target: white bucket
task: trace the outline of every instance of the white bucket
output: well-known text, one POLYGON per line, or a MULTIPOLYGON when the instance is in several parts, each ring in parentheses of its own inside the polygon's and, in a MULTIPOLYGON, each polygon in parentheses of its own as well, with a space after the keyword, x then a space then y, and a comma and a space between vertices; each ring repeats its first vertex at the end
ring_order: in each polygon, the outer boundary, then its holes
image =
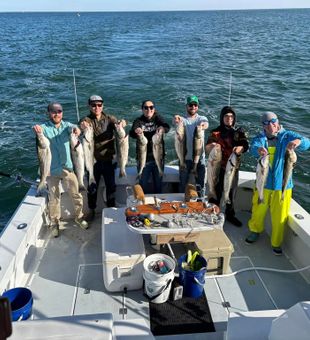
POLYGON ((143 277, 145 281, 145 292, 150 299, 152 303, 162 303, 167 301, 169 297, 172 282, 174 278, 175 263, 173 259, 165 254, 157 253, 146 257, 143 263, 144 271, 143 277), (161 260, 165 262, 167 268, 169 268, 169 272, 164 274, 152 271, 150 269, 151 264, 161 260))

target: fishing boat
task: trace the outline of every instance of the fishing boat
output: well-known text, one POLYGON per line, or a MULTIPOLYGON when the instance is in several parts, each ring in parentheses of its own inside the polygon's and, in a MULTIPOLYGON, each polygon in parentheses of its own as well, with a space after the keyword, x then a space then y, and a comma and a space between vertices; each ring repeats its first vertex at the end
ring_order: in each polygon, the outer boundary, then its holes
MULTIPOLYGON (((157 304, 150 302, 142 287, 138 288, 130 286, 130 265, 124 266, 122 261, 125 257, 127 265, 138 252, 144 260, 151 254, 164 253, 177 260, 187 252, 190 243, 165 241, 163 245, 151 246, 149 235, 139 234, 126 227, 121 229, 125 219, 124 212, 134 204, 126 192, 126 188, 133 186, 136 180, 136 168, 127 167, 127 177, 119 178, 116 170, 117 189, 116 194, 116 208, 104 208, 104 186, 100 187, 99 200, 95 219, 88 230, 83 230, 77 226, 72 218, 72 205, 65 191, 62 195, 62 222, 59 238, 53 238, 47 227, 47 197, 36 197, 36 186, 32 185, 2 233, 0 239, 0 294, 4 293, 17 287, 31 290, 33 303, 29 320, 15 321, 12 325, 12 339, 133 339, 171 339, 291 339, 293 334, 296 339, 305 339, 309 335, 310 319, 310 265, 310 214, 292 199, 291 207, 283 247, 283 256, 274 256, 270 244, 270 220, 266 221, 266 230, 255 244, 247 245, 244 241, 248 233, 247 222, 251 214, 251 202, 256 173, 240 171, 235 213, 243 223, 243 228, 237 228, 226 221, 221 227, 231 244, 224 249, 218 244, 213 244, 213 255, 207 256, 208 263, 216 261, 213 269, 208 268, 203 288, 213 324, 208 333, 192 326, 185 327, 178 324, 178 318, 182 318, 182 305, 174 315, 161 314, 162 323, 154 333, 154 308, 164 310, 167 303, 157 304), (107 248, 109 241, 116 248, 122 249, 123 253, 108 260, 107 248), (112 282, 117 279, 124 283, 112 288, 112 282), (121 230, 109 238, 107 230, 121 230)), ((183 201, 185 195, 178 193, 178 166, 165 166, 163 181, 164 192, 156 198, 162 201, 183 201)), ((193 317, 200 318, 201 305, 196 308, 193 317)), ((155 204, 153 195, 146 195, 147 203, 155 204)), ((138 279, 142 280, 142 272, 138 279)))

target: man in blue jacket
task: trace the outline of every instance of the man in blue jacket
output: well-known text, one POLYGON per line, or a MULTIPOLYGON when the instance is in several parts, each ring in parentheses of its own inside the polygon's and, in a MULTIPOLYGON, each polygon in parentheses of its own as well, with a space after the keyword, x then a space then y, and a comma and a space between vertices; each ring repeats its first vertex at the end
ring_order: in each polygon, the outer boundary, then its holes
POLYGON ((269 170, 268 175, 264 189, 264 201, 259 203, 258 198, 258 191, 255 190, 252 203, 252 216, 248 223, 249 228, 251 232, 246 239, 246 243, 250 244, 256 242, 260 234, 264 229, 264 220, 269 207, 271 218, 272 227, 271 242, 272 249, 275 255, 281 255, 282 251, 281 247, 283 240, 284 232, 284 228, 287 222, 292 194, 293 183, 291 177, 289 180, 285 190, 283 200, 282 197, 282 186, 286 149, 297 149, 301 151, 307 150, 310 146, 310 140, 293 131, 285 130, 279 123, 277 115, 272 112, 267 112, 262 115, 261 121, 263 126, 263 131, 253 139, 250 151, 255 157, 260 157, 269 154, 269 170))

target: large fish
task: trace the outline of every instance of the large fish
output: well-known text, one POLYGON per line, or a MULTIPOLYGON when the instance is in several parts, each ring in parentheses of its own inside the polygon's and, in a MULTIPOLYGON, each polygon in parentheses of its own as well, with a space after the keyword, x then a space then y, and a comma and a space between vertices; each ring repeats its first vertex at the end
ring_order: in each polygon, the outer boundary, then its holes
POLYGON ((256 169, 256 187, 258 191, 258 204, 263 203, 264 201, 264 188, 267 178, 269 170, 269 154, 267 154, 259 158, 256 169))
POLYGON ((79 188, 80 191, 85 190, 84 181, 85 164, 83 147, 78 137, 75 133, 71 132, 70 137, 70 142, 71 156, 74 168, 74 171, 77 177, 79 188))
POLYGON ((180 164, 180 168, 181 170, 186 168, 185 158, 186 152, 186 142, 185 127, 182 121, 176 125, 175 132, 175 147, 177 155, 179 159, 180 164))
POLYGON ((208 199, 212 198, 217 199, 216 190, 216 186, 218 182, 220 169, 221 167, 222 155, 221 146, 220 144, 216 144, 212 149, 208 157, 207 168, 207 181, 209 190, 208 191, 208 199))
POLYGON ((225 171, 224 180, 223 201, 224 204, 230 204, 231 202, 229 197, 229 193, 235 176, 239 168, 240 164, 241 156, 233 152, 230 156, 227 162, 225 171))
POLYGON ((200 125, 198 125, 195 129, 194 133, 193 154, 193 167, 192 172, 197 178, 197 166, 200 158, 203 151, 204 137, 204 131, 200 125))
POLYGON ((94 172, 94 165, 95 161, 94 156, 94 136, 93 129, 91 125, 89 125, 84 129, 83 134, 82 142, 84 154, 85 167, 88 172, 89 176, 88 177, 88 185, 90 186, 95 183, 94 172))
POLYGON ((284 195, 289 179, 291 178, 293 169, 297 161, 297 156, 294 150, 292 149, 287 149, 285 155, 285 159, 283 176, 282 187, 282 195, 281 199, 283 200, 284 199, 284 195))
POLYGON ((50 148, 50 143, 47 137, 46 137, 41 133, 37 134, 37 135, 36 141, 38 158, 39 162, 40 172, 40 181, 37 188, 37 194, 41 196, 45 189, 46 191, 46 179, 50 174, 51 160, 52 158, 50 148))
POLYGON ((163 160, 164 156, 163 139, 163 132, 161 129, 155 133, 152 137, 152 144, 153 154, 159 173, 160 177, 164 176, 163 175, 163 160))
POLYGON ((142 174, 143 168, 145 167, 147 154, 147 146, 148 140, 144 135, 143 133, 138 135, 137 136, 137 154, 138 172, 138 178, 140 178, 142 174))
POLYGON ((118 124, 115 125, 116 129, 116 145, 118 162, 119 170, 119 177, 126 177, 126 167, 128 160, 129 145, 128 134, 126 136, 126 132, 122 125, 118 123, 118 124))

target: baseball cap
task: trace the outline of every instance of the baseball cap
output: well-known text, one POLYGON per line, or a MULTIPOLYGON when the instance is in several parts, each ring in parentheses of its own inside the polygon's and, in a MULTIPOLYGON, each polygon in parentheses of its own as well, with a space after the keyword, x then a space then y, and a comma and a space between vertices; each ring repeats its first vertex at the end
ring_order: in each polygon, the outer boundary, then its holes
POLYGON ((197 96, 194 95, 192 96, 187 97, 187 104, 189 104, 194 103, 199 104, 199 101, 197 96))
POLYGON ((103 102, 102 96, 101 98, 99 95, 93 95, 89 97, 88 103, 90 104, 92 102, 98 101, 103 102))
POLYGON ((49 112, 53 112, 59 110, 63 111, 62 105, 60 103, 56 102, 52 102, 48 105, 47 110, 49 112))
POLYGON ((274 113, 270 111, 263 113, 262 117, 261 118, 261 122, 263 123, 267 121, 269 121, 273 119, 278 119, 277 115, 274 113))

